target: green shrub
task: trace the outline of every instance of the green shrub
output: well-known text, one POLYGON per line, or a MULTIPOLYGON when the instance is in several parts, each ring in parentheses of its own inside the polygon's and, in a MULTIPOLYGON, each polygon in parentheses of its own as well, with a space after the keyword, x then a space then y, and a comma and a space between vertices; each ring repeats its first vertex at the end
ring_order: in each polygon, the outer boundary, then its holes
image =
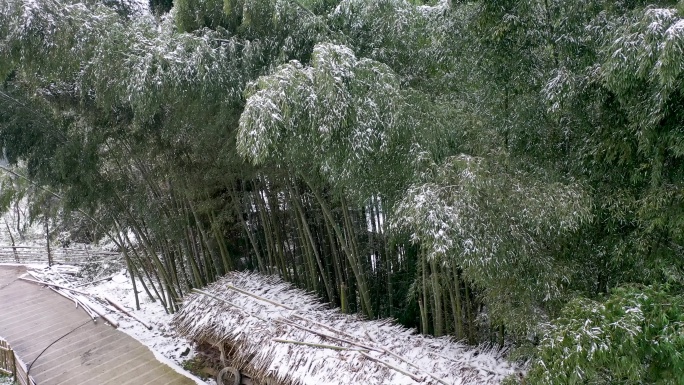
POLYGON ((667 288, 648 286, 629 286, 615 289, 605 301, 595 301, 580 297, 568 303, 561 316, 551 324, 539 347, 539 356, 529 373, 530 383, 538 384, 684 384, 684 299, 681 294, 673 292, 667 288))

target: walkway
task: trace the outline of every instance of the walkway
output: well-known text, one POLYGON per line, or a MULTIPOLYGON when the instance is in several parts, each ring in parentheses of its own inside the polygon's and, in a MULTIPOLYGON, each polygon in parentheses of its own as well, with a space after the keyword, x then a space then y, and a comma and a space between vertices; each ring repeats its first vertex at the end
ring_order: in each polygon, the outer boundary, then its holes
POLYGON ((46 288, 16 279, 26 271, 24 267, 0 266, 0 335, 7 340, 18 355, 29 365, 33 362, 29 372, 39 385, 140 385, 151 384, 178 385, 195 384, 195 381, 176 372, 166 365, 159 362, 148 348, 126 334, 117 330, 100 320, 95 324, 83 310, 75 308, 74 303, 46 288), (71 333, 47 348, 52 343, 71 331, 71 333))

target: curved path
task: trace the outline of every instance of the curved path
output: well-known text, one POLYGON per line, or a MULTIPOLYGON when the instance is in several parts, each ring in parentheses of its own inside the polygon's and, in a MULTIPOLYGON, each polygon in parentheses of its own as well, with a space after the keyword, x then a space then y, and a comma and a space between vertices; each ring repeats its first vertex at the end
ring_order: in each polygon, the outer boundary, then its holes
POLYGON ((197 384, 194 380, 176 372, 168 366, 158 361, 148 348, 126 334, 117 330, 100 320, 95 324, 83 310, 75 308, 74 303, 46 288, 16 279, 26 271, 24 267, 0 266, 0 336, 7 340, 15 351, 30 368, 30 374, 39 385, 138 385, 153 384, 176 385, 197 384), (68 333, 70 333, 58 341, 53 342, 68 333))

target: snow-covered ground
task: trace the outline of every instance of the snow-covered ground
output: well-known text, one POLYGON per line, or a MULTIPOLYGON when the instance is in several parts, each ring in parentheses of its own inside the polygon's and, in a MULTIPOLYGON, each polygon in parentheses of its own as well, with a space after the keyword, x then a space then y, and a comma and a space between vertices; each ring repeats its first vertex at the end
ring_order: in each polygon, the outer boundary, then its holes
MULTIPOLYGON (((153 302, 142 290, 139 294, 140 310, 135 310, 135 301, 133 288, 130 278, 125 270, 121 270, 108 281, 105 281, 93 286, 87 287, 86 291, 100 297, 112 298, 124 306, 132 313, 152 327, 151 331, 137 321, 120 313, 116 313, 116 319, 120 324, 119 329, 136 339, 150 348, 159 360, 168 364, 179 372, 190 374, 182 368, 183 363, 193 358, 195 353, 191 342, 177 335, 169 325, 171 321, 172 315, 167 313, 159 302, 153 302)), ((208 383, 199 380, 193 376, 198 384, 208 383)))
POLYGON ((10 377, 1 376, 0 374, 0 385, 13 385, 14 383, 10 377))

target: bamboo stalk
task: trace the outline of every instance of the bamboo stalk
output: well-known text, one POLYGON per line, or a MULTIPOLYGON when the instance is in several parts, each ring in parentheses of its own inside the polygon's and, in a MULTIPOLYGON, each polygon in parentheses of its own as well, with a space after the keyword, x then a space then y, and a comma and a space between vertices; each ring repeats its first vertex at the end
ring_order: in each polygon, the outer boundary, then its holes
POLYGON ((371 360, 382 364, 388 367, 389 368, 394 370, 411 378, 415 381, 421 383, 419 382, 423 382, 423 379, 416 376, 398 367, 380 359, 372 356, 362 351, 359 351, 360 354, 367 358, 371 360))
MULTIPOLYGON (((268 213, 270 213, 268 220, 272 223, 271 234, 275 235, 275 240, 277 263, 281 270, 281 276, 285 278, 288 281, 292 282, 293 280, 289 270, 286 265, 285 254, 283 247, 284 242, 283 239, 287 237, 282 237, 282 226, 277 226, 276 224, 282 223, 279 219, 279 213, 280 211, 276 203, 279 199, 273 193, 272 189, 267 189, 269 185, 266 185, 263 194, 265 200, 264 205, 268 204, 268 213), (267 197, 267 192, 270 193, 267 197)), ((293 265, 293 269, 296 269, 296 265, 293 265)))
POLYGON ((360 255, 357 238, 351 218, 349 214, 349 208, 343 194, 340 199, 341 201, 344 226, 347 235, 347 239, 349 243, 349 248, 351 252, 350 258, 350 265, 355 266, 355 274, 358 273, 357 280, 357 285, 361 300, 361 307, 366 316, 372 319, 374 316, 372 302, 370 298, 370 290, 365 275, 365 270, 366 270, 360 260, 360 255))
MULTIPOLYGON (((133 254, 137 259, 140 264, 140 268, 149 281, 153 291, 162 304, 165 309, 166 305, 163 299, 157 290, 151 277, 147 269, 142 265, 143 259, 137 251, 135 247, 130 239, 127 234, 121 231, 121 227, 116 220, 114 222, 117 227, 119 235, 122 239, 122 249, 127 246, 125 245, 126 241, 130 247, 133 254)), ((140 279, 141 284, 145 290, 149 297, 152 302, 156 302, 156 299, 152 295, 147 287, 144 282, 144 278, 136 268, 135 264, 132 264, 133 269, 135 269, 140 279)))
MULTIPOLYGON (((342 233, 342 231, 334 220, 332 212, 318 192, 314 190, 313 185, 307 182, 311 189, 321 208, 325 218, 327 219, 335 233, 342 248, 347 257, 348 261, 356 280, 361 299, 362 307, 369 318, 373 317, 370 295, 367 289, 366 282, 362 275, 363 273, 360 269, 357 256, 352 248, 348 246, 342 233)), ((350 238, 353 234, 349 234, 350 238)))
POLYGON ((157 255, 151 241, 144 231, 143 227, 145 226, 144 221, 141 225, 129 210, 125 211, 131 222, 130 228, 134 233, 137 239, 141 241, 143 247, 142 249, 148 260, 152 262, 157 269, 152 269, 152 272, 161 274, 161 279, 157 279, 160 285, 160 300, 164 306, 167 312, 174 313, 175 307, 172 301, 162 298, 165 294, 169 297, 177 297, 176 293, 173 290, 173 282, 168 271, 157 255), (167 293, 164 292, 164 286, 166 286, 167 293))
POLYGON ((97 283, 110 280, 114 277, 113 276, 109 276, 111 277, 108 277, 85 283, 77 285, 74 286, 76 287, 81 287, 86 286, 97 283))
POLYGON ((426 252, 422 248, 419 252, 419 256, 421 265, 421 284, 422 290, 420 294, 421 298, 419 300, 419 306, 421 314, 421 324, 422 328, 421 332, 428 335, 429 331, 428 315, 429 309, 429 305, 427 289, 427 275, 426 252))
POLYGON ((231 302, 214 295, 204 291, 197 289, 193 289, 192 291, 209 297, 213 299, 217 300, 237 309, 264 322, 268 322, 269 321, 262 317, 252 313, 245 309, 231 302))
POLYGON ((315 347, 322 348, 344 351, 365 351, 365 349, 353 348, 344 347, 332 345, 322 344, 310 343, 299 341, 290 340, 275 338, 271 340, 275 342, 286 343, 315 347))
POLYGON ((4 220, 5 226, 6 224, 7 231, 10 237, 11 242, 13 251, 14 253, 15 261, 18 263, 20 263, 19 257, 15 243, 15 241, 9 226, 6 220, 4 220))
POLYGON ((65 292, 60 291, 59 289, 50 287, 50 291, 51 290, 60 295, 74 302, 76 306, 77 309, 80 305, 83 310, 91 317, 94 322, 96 322, 96 318, 98 317, 93 311, 83 304, 78 301, 77 299, 65 292))
POLYGON ((297 187, 294 183, 294 190, 291 186, 290 189, 291 195, 293 191, 296 196, 292 198, 296 210, 299 214, 300 222, 306 239, 304 242, 308 249, 309 249, 314 253, 316 265, 317 265, 320 273, 330 302, 334 301, 334 296, 333 287, 325 270, 322 261, 322 259, 315 243, 314 238, 309 227, 303 208, 300 201, 301 196, 297 187))
POLYGON ((119 323, 115 320, 110 317, 100 306, 93 303, 86 299, 79 296, 75 296, 81 303, 86 305, 103 319, 111 325, 112 327, 117 328, 119 327, 119 323))
POLYGON ((432 374, 432 373, 419 367, 407 359, 396 354, 385 348, 382 348, 383 352, 384 352, 404 362, 413 367, 419 371, 424 373, 431 377, 435 380, 445 385, 449 385, 448 383, 432 374))
POLYGON ((348 338, 358 338, 340 330, 336 329, 332 327, 316 321, 306 317, 300 315, 294 312, 291 316, 311 323, 315 325, 329 330, 338 333, 347 337, 348 338))
POLYGON ((196 226, 200 233, 200 239, 204 245, 204 249, 206 249, 214 262, 214 270, 217 275, 221 273, 216 265, 215 261, 220 261, 223 259, 218 256, 214 250, 210 245, 209 238, 206 231, 203 226, 197 211, 190 200, 190 198, 186 196, 187 205, 190 210, 195 221, 196 226))
POLYGON ((332 339, 355 346, 361 347, 361 348, 378 352, 382 352, 382 349, 372 347, 353 341, 343 338, 338 337, 325 333, 317 331, 295 323, 291 321, 282 318, 280 319, 276 319, 276 321, 289 325, 294 327, 311 333, 323 337, 332 339))
MULTIPOLYGON (((73 296, 80 302, 81 306, 86 306, 114 327, 118 329, 119 323, 108 316, 105 311, 86 299, 78 296, 73 296)), ((17 279, 19 279, 30 282, 47 286, 52 286, 57 288, 66 290, 71 291, 78 294, 87 296, 91 296, 91 294, 75 289, 70 288, 52 283, 33 280, 26 278, 21 277, 17 279)))
POLYGON ((133 268, 133 262, 130 257, 126 251, 126 249, 122 249, 124 253, 124 257, 126 260, 126 266, 128 269, 128 274, 131 278, 131 284, 133 287, 133 296, 135 299, 135 308, 140 310, 140 299, 138 296, 138 286, 135 282, 135 271, 133 268))
POLYGON ((88 296, 91 295, 91 294, 75 289, 70 288, 56 284, 47 282, 29 279, 27 278, 19 277, 18 279, 25 281, 34 283, 47 286, 52 286, 58 288, 67 290, 84 295, 88 296))
POLYGON ((481 370, 495 375, 501 373, 498 373, 485 367, 476 366, 469 362, 462 360, 457 360, 438 353, 429 353, 458 364, 464 365, 474 369, 475 370, 481 370))
MULTIPOLYGON (((262 201, 261 191, 260 187, 253 183, 253 187, 256 193, 257 197, 253 198, 257 207, 257 213, 265 234, 264 239, 266 245, 266 249, 268 257, 268 265, 266 266, 266 270, 269 274, 273 273, 272 269, 276 263, 274 253, 275 255, 275 245, 273 244, 273 240, 268 234, 274 234, 270 227, 270 223, 267 219, 265 215, 266 208, 262 201)), ((252 197, 254 194, 252 192, 252 197)), ((284 277, 284 273, 282 276, 284 277)))
MULTIPOLYGON (((302 244, 299 248, 303 249, 304 269, 304 282, 307 288, 312 291, 318 292, 317 277, 316 271, 313 267, 313 255, 310 247, 307 241, 304 240, 305 236, 302 229, 303 226, 299 218, 296 214, 294 217, 295 221, 295 227, 299 238, 302 244)), ((296 266, 296 261, 292 263, 296 266)))
POLYGON ((210 227, 213 234, 215 240, 218 245, 221 258, 223 265, 224 274, 232 270, 233 265, 225 243, 225 238, 220 234, 215 215, 214 215, 213 211, 209 211, 210 221, 210 227))
POLYGON ((452 304, 454 319, 455 327, 455 331, 457 339, 462 339, 464 335, 463 328, 464 330, 462 311, 460 281, 460 277, 456 266, 451 266, 451 270, 453 270, 454 281, 454 285, 448 285, 451 295, 452 304))
POLYGON ((433 257, 430 262, 430 272, 433 298, 432 299, 434 304, 433 309, 434 310, 433 317, 433 329, 435 337, 441 337, 444 333, 443 299, 442 288, 440 280, 440 274, 438 271, 437 260, 433 257))
POLYGON ((112 306, 126 315, 136 320, 144 326, 149 330, 152 330, 152 326, 147 323, 146 322, 135 315, 131 313, 124 308, 124 306, 112 299, 106 296, 103 298, 112 305, 112 306))
MULTIPOLYGON (((277 302, 257 295, 244 290, 238 288, 232 285, 226 285, 222 287, 224 287, 238 292, 243 294, 254 298, 271 304, 277 306, 284 308, 288 310, 295 310, 295 309, 291 307, 277 302)), ((195 291, 203 293, 206 293, 199 290, 195 290, 195 291)))
POLYGON ((259 271, 263 273, 265 270, 265 265, 262 258, 261 254, 259 250, 258 243, 254 236, 250 230, 249 227, 243 217, 242 211, 239 205, 237 196, 233 190, 231 190, 230 194, 236 211, 236 215, 239 219, 251 244, 257 259, 257 263, 259 271))

